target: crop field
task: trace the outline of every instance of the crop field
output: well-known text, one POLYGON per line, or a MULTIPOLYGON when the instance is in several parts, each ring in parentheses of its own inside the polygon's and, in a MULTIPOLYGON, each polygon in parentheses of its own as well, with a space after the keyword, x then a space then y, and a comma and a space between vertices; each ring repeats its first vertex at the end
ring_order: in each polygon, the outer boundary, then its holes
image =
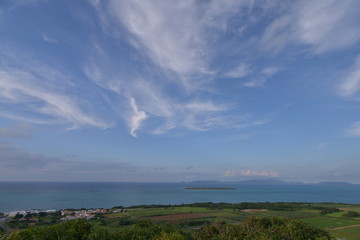
MULTIPOLYGON (((220 221, 230 224, 238 224, 252 217, 277 217, 302 221, 319 228, 326 230, 339 239, 356 240, 360 240, 360 217, 345 217, 344 214, 350 211, 360 212, 360 205, 356 205, 329 203, 241 203, 237 204, 219 203, 196 203, 192 204, 169 206, 165 205, 153 206, 138 206, 130 207, 121 212, 111 212, 97 215, 89 221, 96 230, 102 228, 112 233, 118 231, 119 229, 126 228, 142 220, 147 220, 156 223, 170 223, 183 230, 190 230, 197 229, 204 225, 220 221)), ((10 229, 25 228, 36 224, 34 222, 30 222, 24 221, 13 221, 6 225, 10 229)), ((45 217, 39 217, 39 222, 42 225, 50 225, 59 221, 59 218, 54 218, 49 215, 45 217)))
POLYGON ((136 208, 130 209, 128 210, 128 214, 134 217, 138 217, 139 218, 144 217, 148 217, 164 215, 176 214, 187 213, 208 213, 210 209, 199 207, 166 207, 164 208, 145 208, 147 209, 141 208, 136 208))
POLYGON ((304 221, 312 225, 322 228, 326 229, 327 228, 335 228, 354 225, 360 224, 360 221, 351 220, 351 219, 338 218, 323 216, 325 217, 315 217, 302 219, 302 221, 304 221))
POLYGON ((336 237, 351 240, 360 240, 360 218, 346 218, 341 216, 349 210, 359 210, 360 208, 358 205, 337 204, 329 203, 331 204, 322 203, 320 204, 310 204, 302 206, 297 210, 285 211, 278 211, 263 209, 242 209, 242 210, 231 208, 215 208, 183 206, 172 206, 148 208, 129 208, 126 213, 106 214, 102 224, 111 231, 123 226, 139 220, 150 220, 156 222, 168 222, 176 225, 180 228, 197 228, 205 224, 210 224, 217 221, 224 221, 231 224, 237 224, 245 220, 250 217, 267 217, 272 216, 304 221, 314 226, 327 230, 336 237), (321 214, 320 208, 337 208, 343 210, 327 214, 321 214))
POLYGON ((355 240, 360 240, 360 220, 348 219, 340 217, 333 217, 334 215, 336 216, 340 216, 345 213, 342 211, 335 214, 334 213, 326 215, 326 216, 319 217, 315 217, 302 219, 302 221, 304 221, 314 226, 322 228, 328 231, 336 237, 344 239, 355 240))
POLYGON ((305 204, 297 210, 285 211, 278 211, 263 209, 248 209, 238 210, 231 208, 224 208, 188 207, 190 206, 178 207, 150 208, 133 208, 128 210, 127 214, 133 218, 146 219, 169 222, 177 225, 182 228, 195 228, 205 224, 210 224, 216 221, 224 221, 233 224, 237 224, 250 217, 267 217, 271 216, 299 220, 309 223, 311 225, 327 230, 336 237, 351 240, 360 240, 360 225, 360 218, 346 218, 341 216, 349 210, 354 211, 359 211, 360 209, 359 205, 354 205, 330 203, 321 203, 319 204, 305 204), (321 214, 321 208, 337 208, 342 210, 327 214, 321 214))
POLYGON ((148 219, 153 220, 162 220, 172 222, 179 222, 180 220, 198 218, 206 217, 209 215, 202 213, 180 213, 182 214, 177 214, 165 215, 149 217, 148 219))

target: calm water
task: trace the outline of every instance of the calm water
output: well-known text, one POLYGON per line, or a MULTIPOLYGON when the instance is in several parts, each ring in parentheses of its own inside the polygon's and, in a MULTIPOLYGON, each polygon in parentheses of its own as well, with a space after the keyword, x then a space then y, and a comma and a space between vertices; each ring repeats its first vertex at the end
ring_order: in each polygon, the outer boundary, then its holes
POLYGON ((109 208, 115 206, 127 206, 143 204, 175 204, 201 202, 228 202, 232 203, 239 202, 274 202, 278 201, 295 202, 327 202, 360 203, 360 185, 342 186, 298 185, 272 185, 268 186, 260 185, 237 185, 233 184, 229 185, 222 184, 206 185, 204 186, 223 187, 236 187, 236 190, 186 190, 185 187, 203 187, 205 184, 200 185, 181 183, 18 183, 0 182, 0 212, 2 212, 25 209, 53 209, 76 208, 109 208))

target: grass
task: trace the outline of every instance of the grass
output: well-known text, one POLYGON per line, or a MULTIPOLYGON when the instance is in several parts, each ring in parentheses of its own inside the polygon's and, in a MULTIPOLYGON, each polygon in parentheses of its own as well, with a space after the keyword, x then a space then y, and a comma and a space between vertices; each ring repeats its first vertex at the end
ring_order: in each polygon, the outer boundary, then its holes
POLYGON ((127 213, 132 216, 140 218, 155 216, 166 215, 184 213, 191 213, 189 212, 198 213, 208 213, 212 211, 206 208, 196 207, 167 207, 165 208, 150 208, 142 209, 144 208, 133 209, 129 209, 127 213))
POLYGON ((105 217, 111 219, 117 218, 121 218, 128 215, 124 214, 126 213, 109 213, 111 214, 106 214, 105 217))
POLYGON ((341 229, 335 230, 329 229, 328 231, 334 236, 338 238, 346 238, 348 240, 360 240, 360 228, 349 228, 347 229, 341 229))
MULTIPOLYGON (((360 224, 360 218, 350 218, 342 217, 343 214, 350 210, 360 212, 360 205, 328 203, 312 204, 304 203, 298 211, 257 211, 251 212, 235 211, 227 206, 221 205, 217 208, 211 209, 204 207, 175 206, 140 208, 130 208, 124 213, 109 213, 101 215, 99 219, 95 219, 88 221, 96 228, 103 228, 113 233, 136 222, 149 217, 188 213, 204 213, 207 215, 195 218, 182 219, 178 221, 174 221, 179 228, 185 229, 195 229, 199 227, 203 224, 219 221, 224 221, 231 224, 236 224, 243 221, 247 218, 252 217, 265 217, 272 216, 300 220, 308 223, 313 226, 325 229, 338 238, 345 238, 349 240, 360 240, 360 227, 356 227, 343 229, 336 229, 334 228, 356 225, 360 224), (346 208, 346 210, 325 215, 320 215, 321 207, 327 207, 346 208)), ((23 226, 26 222, 11 223, 14 228, 23 226)), ((53 220, 56 218, 46 217, 40 217, 41 220, 53 220)), ((151 220, 155 223, 167 222, 164 220, 151 220)), ((48 223, 45 225, 50 225, 53 223, 48 223)))
POLYGON ((300 219, 303 221, 315 226, 325 229, 330 228, 334 228, 348 226, 360 224, 360 221, 349 219, 323 216, 321 217, 316 217, 300 219))
POLYGON ((338 211, 340 212, 329 213, 331 214, 327 214, 324 216, 335 217, 340 217, 348 211, 338 211))

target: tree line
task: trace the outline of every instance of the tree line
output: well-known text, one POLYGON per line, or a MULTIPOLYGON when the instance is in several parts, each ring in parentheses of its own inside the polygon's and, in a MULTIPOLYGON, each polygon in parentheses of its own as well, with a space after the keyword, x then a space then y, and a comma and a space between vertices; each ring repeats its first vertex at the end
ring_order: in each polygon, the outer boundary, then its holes
POLYGON ((132 226, 122 228, 115 233, 111 233, 103 228, 95 228, 88 222, 82 219, 62 222, 51 226, 44 226, 32 227, 22 230, 15 230, 5 239, 10 240, 105 240, 185 240, 207 240, 211 239, 216 240, 226 239, 239 240, 248 240, 252 239, 263 240, 282 240, 286 239, 297 240, 333 240, 329 233, 319 228, 313 227, 308 224, 303 222, 273 217, 254 217, 246 220, 237 225, 233 225, 223 222, 217 222, 205 225, 196 230, 182 230, 171 224, 156 224, 147 220, 140 221, 132 226))

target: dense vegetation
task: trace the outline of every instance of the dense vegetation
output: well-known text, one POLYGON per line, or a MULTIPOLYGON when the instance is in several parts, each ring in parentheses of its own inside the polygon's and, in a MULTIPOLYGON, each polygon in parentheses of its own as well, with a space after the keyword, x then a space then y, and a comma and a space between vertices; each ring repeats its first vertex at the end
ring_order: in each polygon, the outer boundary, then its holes
POLYGON ((337 212, 341 211, 337 208, 335 207, 331 207, 327 208, 324 208, 321 210, 321 214, 328 214, 336 212, 337 212))
POLYGON ((359 217, 360 217, 360 213, 359 213, 355 211, 348 211, 348 212, 342 215, 342 217, 354 218, 359 217))
POLYGON ((197 230, 189 231, 181 230, 170 224, 155 224, 149 221, 141 221, 129 227, 123 228, 112 234, 102 228, 96 229, 89 223, 84 220, 80 219, 73 221, 67 221, 47 227, 33 227, 22 230, 15 231, 6 239, 11 240, 57 240, 61 239, 86 240, 146 240, 150 239, 159 240, 188 240, 197 239, 201 240, 218 239, 239 239, 278 240, 285 239, 300 240, 304 239, 309 240, 327 240, 334 239, 325 231, 311 226, 303 222, 271 217, 265 218, 251 218, 237 225, 233 225, 222 222, 216 222, 211 225, 206 225, 197 230))
POLYGON ((321 206, 318 204, 307 203, 291 202, 252 202, 230 203, 223 203, 204 202, 200 203, 183 204, 177 205, 139 205, 128 207, 129 208, 155 208, 188 207, 202 207, 210 209, 232 209, 236 210, 251 209, 264 209, 276 211, 296 211, 305 208, 317 210, 322 210, 337 209, 329 207, 331 208, 325 206, 321 206))
POLYGON ((5 233, 6 231, 2 228, 0 226, 0 237, 2 237, 5 233))

